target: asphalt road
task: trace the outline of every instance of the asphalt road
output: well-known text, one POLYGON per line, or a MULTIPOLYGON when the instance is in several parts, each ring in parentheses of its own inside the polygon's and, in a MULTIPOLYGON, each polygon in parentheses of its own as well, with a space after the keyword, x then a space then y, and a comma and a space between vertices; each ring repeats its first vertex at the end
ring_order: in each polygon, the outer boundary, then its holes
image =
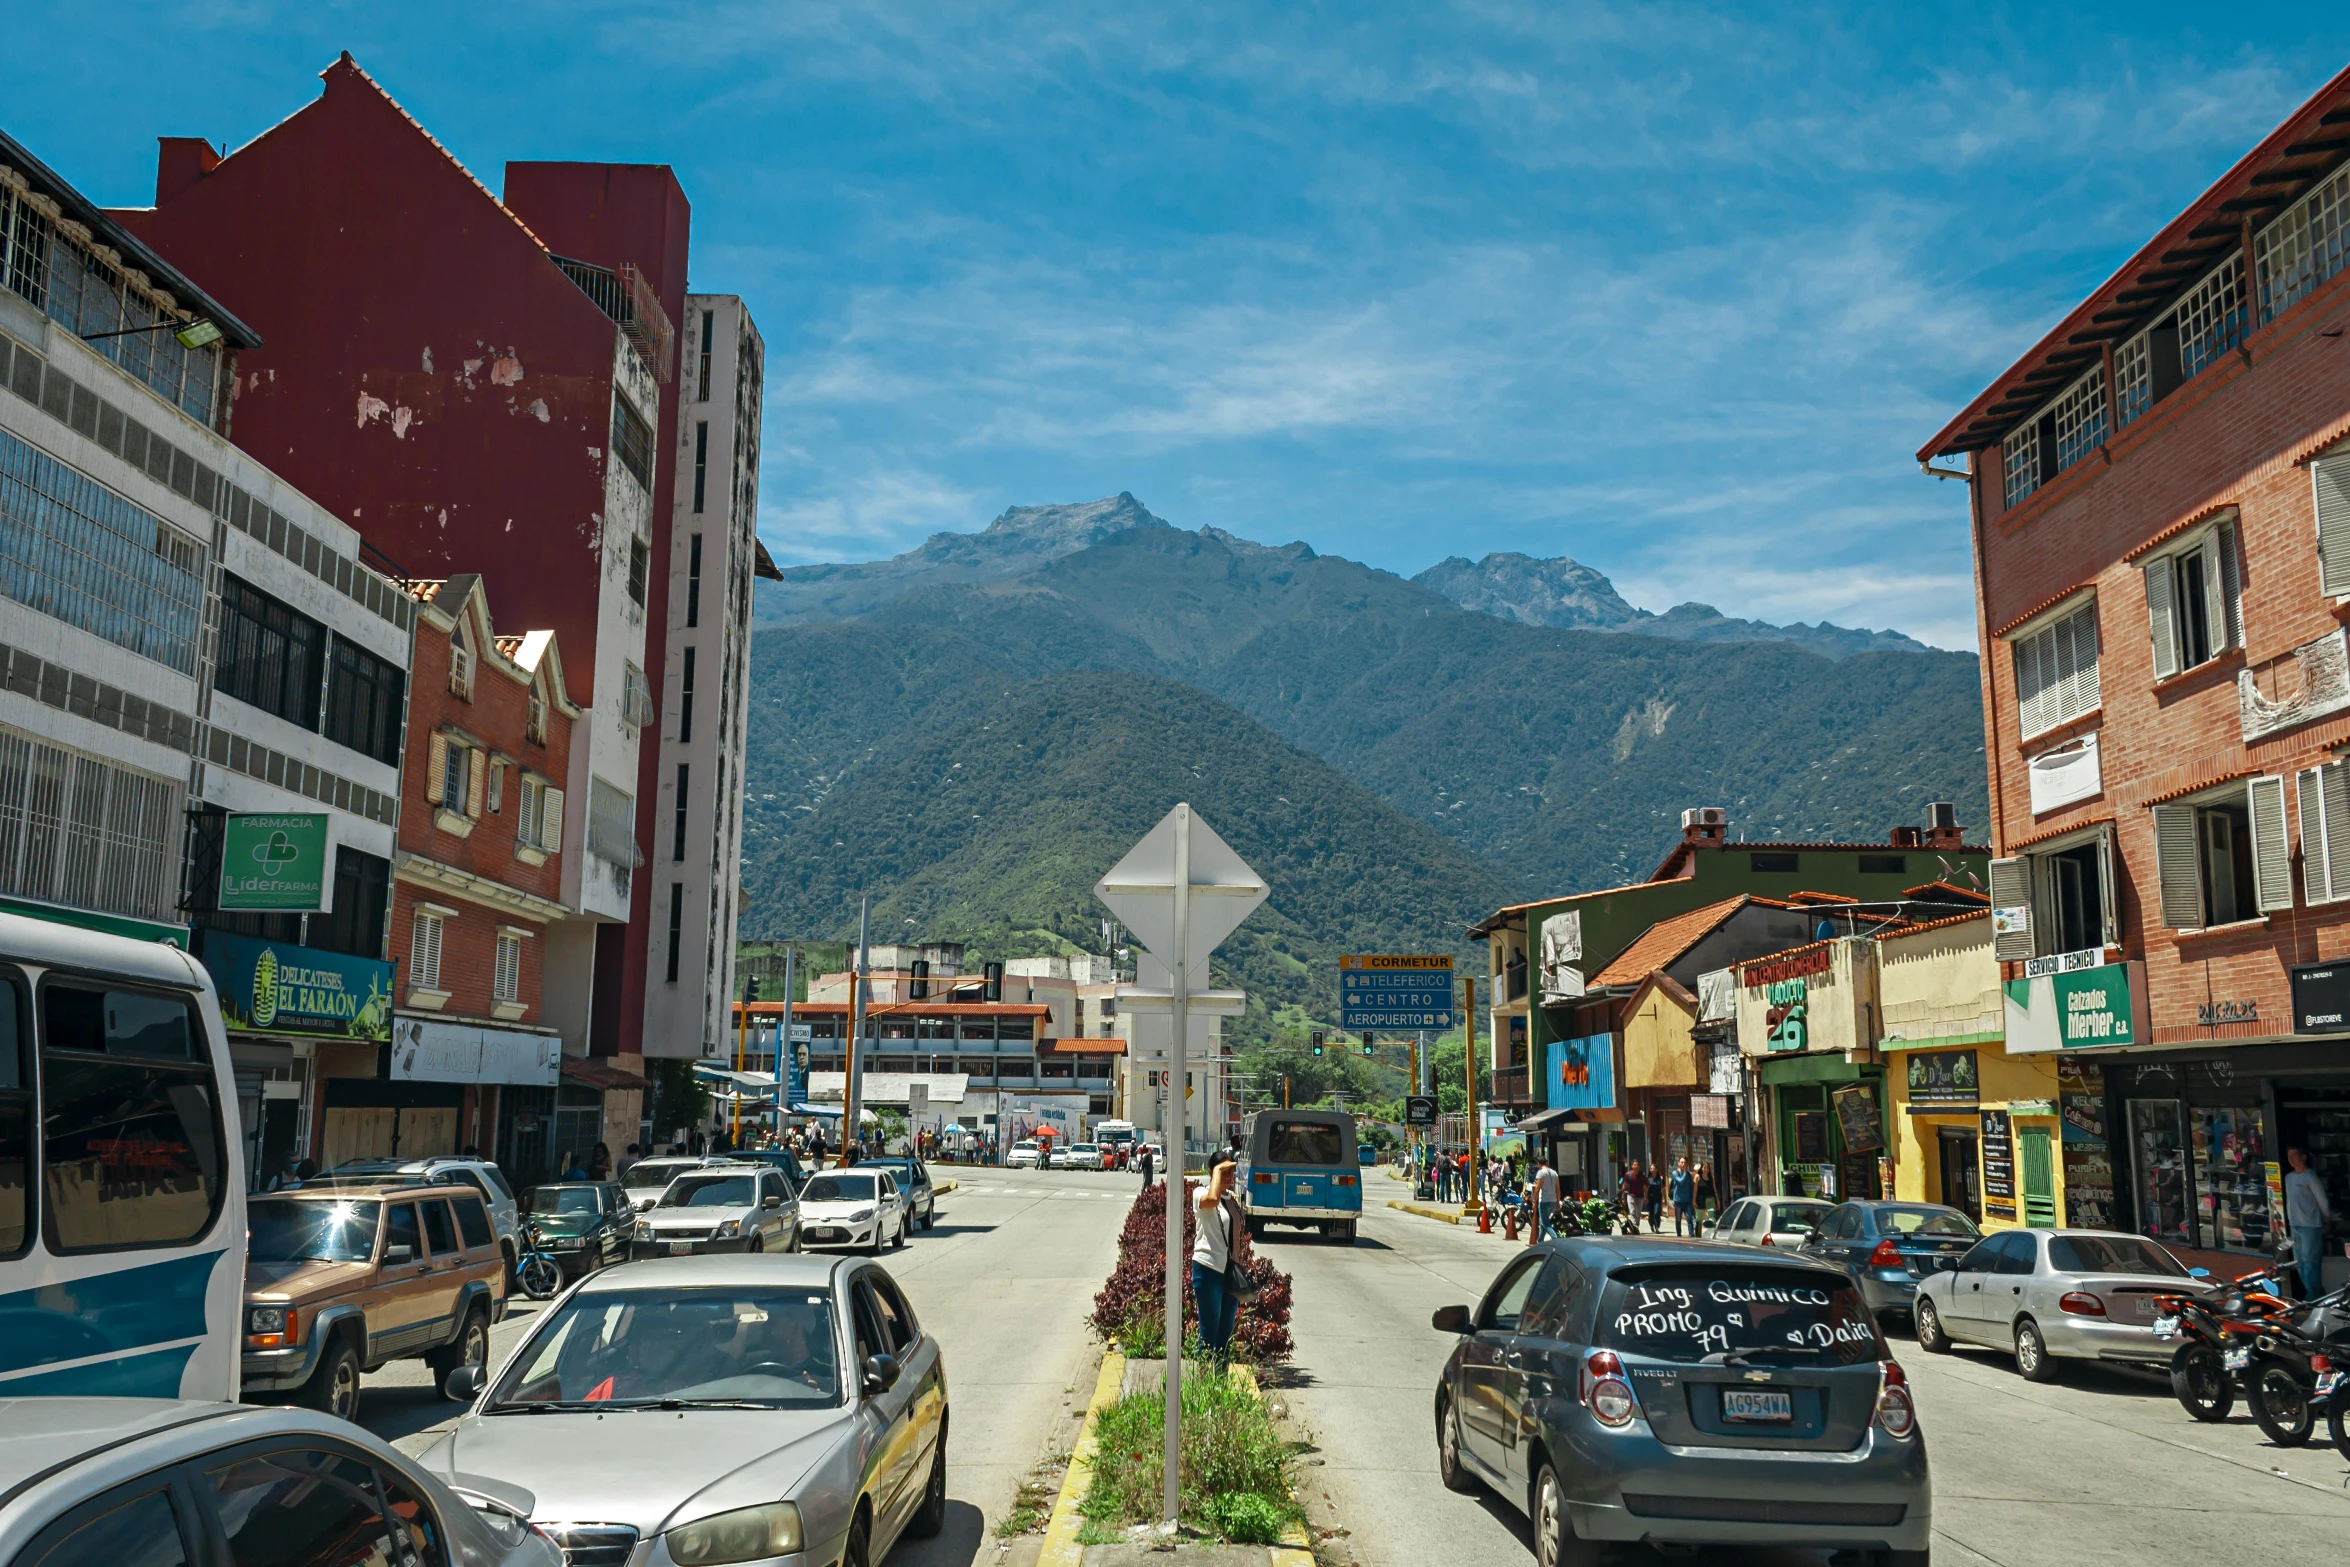
MULTIPOLYGON (((2350 1534, 2350 1467, 2327 1445, 2278 1450, 2241 1411, 2223 1426, 2197 1425, 2173 1401, 2164 1380, 2095 1367, 2076 1368, 2060 1386, 2025 1384, 2005 1358, 1974 1351, 1934 1357, 1898 1333, 1894 1348, 1911 1377, 1935 1471, 1936 1558, 1947 1567, 2176 1563, 2213 1560, 2332 1561, 2350 1534)), ((1475 1301, 1512 1248, 1502 1240, 1385 1208, 1391 1182, 1371 1180, 1361 1241, 1351 1249, 1276 1230, 1264 1250, 1295 1277, 1293 1407, 1314 1439, 1306 1481, 1347 1533, 1327 1555, 1349 1555, 1362 1567, 1496 1566, 1529 1559, 1524 1518, 1500 1498, 1447 1493, 1434 1470, 1432 1391, 1451 1341, 1428 1327, 1435 1307, 1475 1301)), ((1702 1556, 1708 1562, 1818 1562, 1818 1556, 1702 1556)))
MULTIPOLYGON (((1083 1172, 1036 1172, 940 1167, 937 1174, 967 1183, 940 1198, 937 1224, 882 1260, 906 1291, 923 1326, 938 1337, 947 1361, 951 1406, 948 1527, 936 1540, 905 1542, 891 1555, 889 1567, 959 1567, 996 1554, 992 1526, 1009 1509, 1020 1481, 1047 1450, 1069 1448, 1092 1386, 1089 1370, 1095 1352, 1084 1323, 1094 1295, 1114 1264, 1117 1233, 1139 1183, 1131 1176, 1083 1172)), ((408 1452, 423 1452, 461 1411, 436 1391, 422 1362, 404 1360, 365 1379, 360 1413, 364 1424, 408 1452)), ((538 1307, 520 1300, 491 1334, 494 1367, 524 1335, 538 1307)))

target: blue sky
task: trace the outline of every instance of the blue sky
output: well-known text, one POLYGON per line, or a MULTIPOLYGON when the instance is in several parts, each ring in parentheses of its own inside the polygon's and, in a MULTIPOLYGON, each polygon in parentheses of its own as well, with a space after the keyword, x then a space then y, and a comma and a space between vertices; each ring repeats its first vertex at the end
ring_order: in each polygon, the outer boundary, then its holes
POLYGON ((2208 7, 1333 5, 613 3, 140 5, 16 0, 0 82, 6 127, 101 201, 147 201, 156 133, 241 144, 316 95, 315 74, 344 47, 494 189, 508 158, 669 161, 695 204, 695 287, 746 295, 770 349, 762 534, 785 562, 874 558, 1019 505, 1132 491, 1168 520, 1340 553, 1408 574, 1447 554, 1573 554, 1652 609, 1696 597, 1738 614, 1896 627, 1946 647, 1973 645, 1961 487, 1920 477, 1909 454, 1967 398, 2350 56, 2350 10, 2310 4, 2219 14, 2208 7))

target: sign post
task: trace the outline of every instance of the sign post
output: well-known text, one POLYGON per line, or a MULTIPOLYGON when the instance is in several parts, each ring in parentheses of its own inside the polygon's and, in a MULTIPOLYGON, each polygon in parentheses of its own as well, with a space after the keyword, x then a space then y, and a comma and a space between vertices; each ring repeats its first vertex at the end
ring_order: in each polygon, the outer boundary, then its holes
POLYGON ((1188 803, 1179 803, 1094 887, 1095 895, 1121 920, 1140 945, 1165 964, 1167 988, 1120 985, 1116 998, 1122 1007, 1139 1010, 1166 1009, 1172 1017, 1164 1126, 1170 1166, 1165 1193, 1165 1465, 1163 1481, 1163 1524, 1172 1530, 1179 1515, 1183 1269, 1188 1258, 1183 1244, 1186 1192, 1182 1160, 1185 1147, 1188 1015, 1194 1005, 1208 1012, 1238 1013, 1246 1000, 1239 992, 1216 992, 1208 987, 1208 956, 1269 894, 1264 882, 1203 822, 1198 821, 1188 803))

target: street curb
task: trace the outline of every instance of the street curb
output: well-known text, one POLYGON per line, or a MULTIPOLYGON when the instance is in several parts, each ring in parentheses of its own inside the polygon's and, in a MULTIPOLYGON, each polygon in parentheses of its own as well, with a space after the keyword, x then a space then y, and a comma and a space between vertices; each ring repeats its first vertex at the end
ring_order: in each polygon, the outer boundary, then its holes
POLYGON ((1461 1216, 1397 1199, 1387 1199, 1387 1207, 1437 1221, 1458 1225, 1461 1221, 1461 1216))
POLYGON ((943 1195, 959 1189, 960 1185, 959 1179, 950 1179, 944 1182, 934 1184, 934 1195, 943 1195))
MULTIPOLYGON (((1284 1530, 1280 1543, 1267 1547, 1270 1567, 1318 1567, 1310 1548, 1310 1539, 1303 1524, 1293 1523, 1284 1530)), ((1252 1393, 1262 1402, 1263 1394, 1252 1367, 1235 1365, 1231 1374, 1246 1383, 1252 1393)))
POLYGON ((1090 1485, 1093 1456, 1097 1449, 1095 1426, 1099 1415, 1120 1397, 1126 1363, 1124 1356, 1112 1349, 1104 1355, 1093 1396, 1086 1411, 1084 1425, 1065 1472, 1064 1479, 1046 1529, 1036 1567, 1082 1567, 1084 1548, 1077 1539, 1081 1526, 1079 1508, 1090 1485))

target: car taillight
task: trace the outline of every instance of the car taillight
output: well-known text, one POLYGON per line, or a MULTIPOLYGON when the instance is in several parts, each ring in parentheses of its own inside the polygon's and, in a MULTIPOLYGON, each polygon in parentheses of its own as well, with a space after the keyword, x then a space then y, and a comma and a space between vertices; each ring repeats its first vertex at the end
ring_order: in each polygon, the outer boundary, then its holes
POLYGON ((2316 1373, 2323 1373, 2333 1370, 2333 1364, 2329 1356, 2321 1354, 2311 1356, 2311 1370, 2316 1373))
POLYGON ((1258 1184, 1271 1185, 1275 1183, 1275 1177, 1272 1173, 1259 1172, 1252 1175, 1252 1184, 1258 1184))
POLYGON ((2060 1297, 2059 1306, 2065 1312, 2078 1315, 2102 1317, 2107 1315, 2105 1303, 2095 1294, 2084 1291, 2071 1291, 2060 1297))
POLYGON ((1770 1247, 1774 1245, 1770 1235, 1767 1231, 1763 1236, 1759 1244, 1764 1247, 1770 1247))
POLYGON ((1587 1354, 1580 1377, 1580 1398, 1601 1424, 1613 1428, 1622 1428, 1630 1423, 1636 1412, 1636 1402, 1619 1357, 1613 1351, 1599 1350, 1587 1354))
POLYGON ((1905 1266, 1904 1260, 1895 1243, 1890 1237, 1881 1240, 1871 1253, 1868 1266, 1880 1268, 1895 1268, 1905 1266))
POLYGON ((1339 1175, 1334 1178, 1334 1184, 1343 1187, 1356 1185, 1356 1177, 1351 1175, 1339 1175))
POLYGON ((1906 1439, 1914 1434, 1916 1427, 1915 1411, 1904 1371, 1895 1360, 1880 1361, 1881 1381, 1875 1416, 1875 1423, 1893 1438, 1906 1439))

